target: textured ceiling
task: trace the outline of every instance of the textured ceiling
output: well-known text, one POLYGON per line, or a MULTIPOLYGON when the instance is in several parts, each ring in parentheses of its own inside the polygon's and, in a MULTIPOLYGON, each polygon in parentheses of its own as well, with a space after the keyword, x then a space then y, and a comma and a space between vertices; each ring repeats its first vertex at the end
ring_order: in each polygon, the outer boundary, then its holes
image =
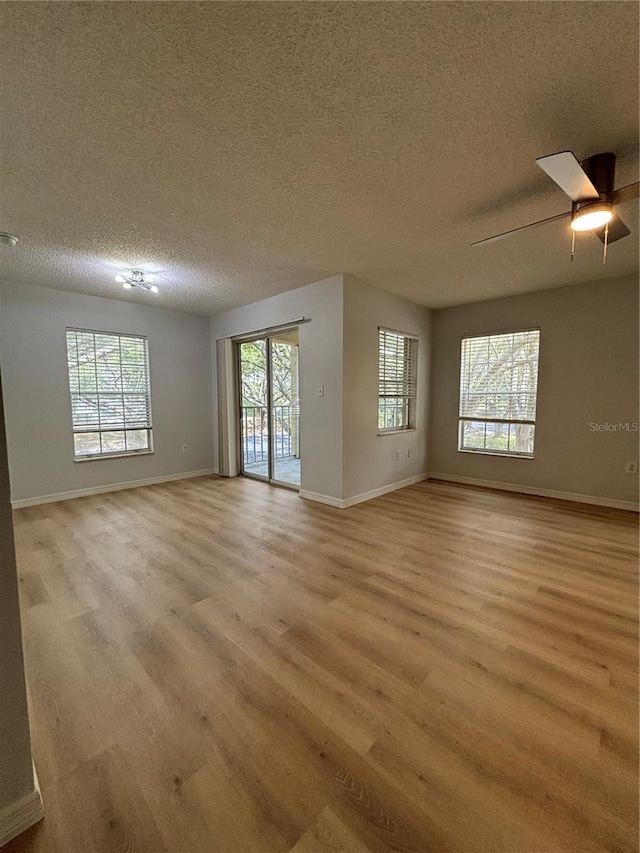
POLYGON ((570 264, 568 226, 557 223, 475 250, 469 242, 568 209, 567 197, 534 165, 535 157, 570 148, 581 158, 607 149, 619 154, 617 186, 638 180, 638 4, 630 2, 182 3, 1 3, 0 12, 2 186, 0 228, 21 236, 17 249, 0 248, 2 275, 18 281, 212 314, 344 271, 428 306, 438 307, 635 272, 638 267, 638 204, 633 201, 620 210, 634 235, 612 246, 606 266, 601 263, 601 244, 592 234, 579 238, 576 262, 570 264), (112 279, 117 270, 134 264, 160 273, 160 294, 126 293, 112 279))

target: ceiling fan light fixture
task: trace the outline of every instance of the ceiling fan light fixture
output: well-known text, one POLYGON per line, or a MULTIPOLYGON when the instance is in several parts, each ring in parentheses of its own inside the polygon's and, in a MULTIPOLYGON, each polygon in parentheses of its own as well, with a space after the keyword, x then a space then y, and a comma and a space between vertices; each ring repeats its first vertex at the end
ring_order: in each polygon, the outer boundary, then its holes
POLYGON ((575 254, 575 236, 577 232, 593 232, 604 245, 603 264, 606 260, 607 246, 627 236, 632 232, 621 219, 617 209, 619 205, 640 197, 640 181, 615 189, 615 171, 616 155, 610 151, 592 155, 580 162, 571 151, 561 151, 535 160, 538 165, 571 200, 572 206, 570 211, 542 219, 472 243, 473 246, 484 245, 538 226, 570 218, 572 238, 571 245, 571 261, 575 254))
POLYGON ((155 293, 159 292, 158 286, 154 284, 155 278, 153 275, 147 274, 137 268, 115 276, 115 280, 119 283, 126 289, 138 288, 155 293))
POLYGON ((5 232, 0 232, 0 244, 10 247, 15 247, 19 241, 18 237, 12 234, 5 232))
POLYGON ((578 232, 594 230, 604 226, 611 221, 613 214, 613 206, 611 202, 603 201, 586 204, 574 213, 571 223, 571 228, 578 232))

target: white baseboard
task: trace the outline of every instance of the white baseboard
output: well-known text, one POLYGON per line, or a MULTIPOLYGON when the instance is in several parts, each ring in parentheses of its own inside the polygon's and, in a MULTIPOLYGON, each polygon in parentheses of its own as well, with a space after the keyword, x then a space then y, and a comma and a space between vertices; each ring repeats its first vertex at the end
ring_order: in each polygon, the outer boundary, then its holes
POLYGON ((105 485, 29 498, 11 500, 12 508, 16 509, 88 496, 135 488, 143 486, 159 484, 184 479, 189 479, 218 473, 218 468, 209 468, 199 470, 138 480, 105 485))
POLYGON ((342 507, 345 508, 381 496, 385 494, 417 483, 426 480, 429 474, 423 473, 400 481, 380 487, 376 489, 347 498, 342 501, 342 507))
POLYGON ((28 829, 44 817, 44 811, 37 779, 34 772, 34 790, 14 803, 0 810, 0 848, 21 833, 28 829))
POLYGON ((429 479, 445 481, 505 491, 513 492, 557 499, 634 511, 638 512, 640 509, 639 505, 633 502, 588 495, 567 492, 515 484, 492 481, 438 472, 430 472, 429 479))
POLYGON ((306 491, 300 491, 299 496, 303 498, 340 508, 347 508, 354 505, 380 496, 393 491, 415 484, 428 478, 428 475, 423 473, 404 480, 383 486, 373 490, 344 499, 339 499, 334 497, 306 491))
POLYGON ((298 493, 301 498, 340 508, 342 507, 343 503, 341 499, 330 496, 304 490, 300 490, 298 493))

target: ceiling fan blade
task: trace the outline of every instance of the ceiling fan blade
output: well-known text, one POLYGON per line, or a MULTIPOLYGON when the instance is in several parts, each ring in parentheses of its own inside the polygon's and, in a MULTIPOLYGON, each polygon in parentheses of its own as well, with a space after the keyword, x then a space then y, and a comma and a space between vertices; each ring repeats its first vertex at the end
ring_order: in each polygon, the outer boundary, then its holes
POLYGON ((566 212, 532 223, 501 233, 497 235, 474 242, 470 245, 477 246, 487 244, 501 239, 525 230, 566 218, 570 218, 572 212, 566 212))
MULTIPOLYGON (((609 224, 609 228, 607 242, 609 244, 613 243, 627 236, 631 233, 627 226, 622 221, 615 213, 609 224)), ((605 228, 600 228, 594 232, 604 245, 605 239, 605 228)))
POLYGON ((572 201, 577 202, 592 200, 598 200, 600 195, 572 152, 565 151, 535 159, 538 166, 549 175, 552 179, 569 197, 572 201))
POLYGON ((637 182, 620 188, 613 193, 613 203, 618 204, 631 200, 639 198, 640 183, 637 182))

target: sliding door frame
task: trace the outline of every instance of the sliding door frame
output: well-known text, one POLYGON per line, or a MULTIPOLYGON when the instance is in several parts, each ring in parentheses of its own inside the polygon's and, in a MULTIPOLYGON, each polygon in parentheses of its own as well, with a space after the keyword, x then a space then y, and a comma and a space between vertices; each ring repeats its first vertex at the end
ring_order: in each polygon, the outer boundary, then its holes
POLYGON ((298 323, 278 327, 271 327, 263 331, 235 337, 233 341, 236 350, 235 363, 235 375, 237 404, 238 462, 238 469, 242 475, 256 480, 292 490, 299 491, 300 485, 278 480, 274 477, 275 445, 275 436, 273 426, 272 384, 272 358, 271 351, 273 338, 281 334, 299 330, 298 323), (249 343, 265 340, 266 354, 267 392, 267 419, 268 441, 267 476, 248 472, 244 465, 243 422, 241 349, 242 343, 249 343))

